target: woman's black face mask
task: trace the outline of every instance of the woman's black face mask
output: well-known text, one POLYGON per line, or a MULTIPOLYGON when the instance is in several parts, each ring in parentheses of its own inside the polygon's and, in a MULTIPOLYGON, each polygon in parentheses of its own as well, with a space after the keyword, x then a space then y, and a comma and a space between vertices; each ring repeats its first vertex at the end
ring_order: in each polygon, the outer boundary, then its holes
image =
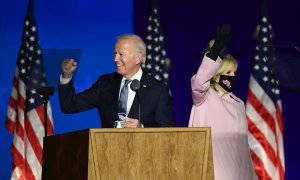
POLYGON ((222 88, 228 92, 232 92, 232 88, 233 90, 235 80, 235 76, 221 75, 220 74, 220 78, 218 83, 222 88))

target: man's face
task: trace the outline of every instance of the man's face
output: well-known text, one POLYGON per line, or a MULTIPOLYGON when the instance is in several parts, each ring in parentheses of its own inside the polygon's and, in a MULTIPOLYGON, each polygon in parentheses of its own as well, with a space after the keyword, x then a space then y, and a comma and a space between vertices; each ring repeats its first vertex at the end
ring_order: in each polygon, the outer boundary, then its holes
POLYGON ((130 39, 122 39, 118 41, 117 41, 115 45, 114 54, 114 61, 116 65, 116 72, 122 75, 128 79, 130 78, 139 70, 141 61, 142 58, 141 53, 138 53, 135 47, 134 40, 130 39))

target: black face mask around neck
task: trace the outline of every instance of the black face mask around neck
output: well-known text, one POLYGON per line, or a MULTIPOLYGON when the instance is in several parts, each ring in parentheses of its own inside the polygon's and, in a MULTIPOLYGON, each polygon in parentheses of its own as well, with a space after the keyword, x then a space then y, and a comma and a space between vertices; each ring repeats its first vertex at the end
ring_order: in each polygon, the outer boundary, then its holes
POLYGON ((222 88, 228 92, 232 92, 232 88, 233 90, 235 80, 235 76, 221 75, 220 74, 220 78, 218 83, 222 88))

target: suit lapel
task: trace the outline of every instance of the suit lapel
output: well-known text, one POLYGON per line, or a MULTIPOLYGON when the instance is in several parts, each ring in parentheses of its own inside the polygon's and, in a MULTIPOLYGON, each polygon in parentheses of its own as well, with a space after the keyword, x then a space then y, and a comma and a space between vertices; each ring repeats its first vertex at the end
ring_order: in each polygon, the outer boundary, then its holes
MULTIPOLYGON (((147 87, 149 79, 149 76, 145 73, 147 72, 143 72, 143 74, 140 81, 140 89, 138 90, 139 96, 140 104, 142 104, 143 98, 144 97, 145 97, 147 91, 147 87)), ((138 104, 139 106, 138 102, 137 93, 134 98, 134 100, 132 104, 131 108, 129 112, 128 117, 134 118, 138 118, 138 104)), ((142 113, 142 107, 143 109, 142 105, 140 110, 142 113)))
POLYGON ((118 107, 119 91, 120 87, 122 78, 122 76, 116 73, 114 73, 114 74, 112 89, 113 93, 112 91, 113 99, 114 113, 116 117, 117 118, 118 118, 117 113, 118 115, 118 107))

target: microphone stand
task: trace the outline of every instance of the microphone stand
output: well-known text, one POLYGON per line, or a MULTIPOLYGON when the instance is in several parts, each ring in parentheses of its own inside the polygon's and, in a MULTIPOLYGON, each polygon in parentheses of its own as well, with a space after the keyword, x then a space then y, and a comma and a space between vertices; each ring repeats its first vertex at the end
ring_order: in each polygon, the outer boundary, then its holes
POLYGON ((138 120, 141 126, 140 111, 140 100, 139 96, 140 82, 136 79, 134 79, 131 84, 130 87, 132 90, 136 92, 138 104, 138 120))
POLYGON ((137 95, 138 107, 138 119, 141 126, 140 112, 140 104, 139 91, 138 90, 136 91, 137 95))
POLYGON ((52 87, 42 87, 38 89, 38 92, 41 96, 44 109, 44 126, 45 134, 43 140, 43 154, 42 171, 42 180, 47 180, 47 144, 46 139, 48 131, 48 121, 47 123, 48 117, 47 110, 49 98, 50 95, 53 95, 54 91, 54 88, 52 87))

